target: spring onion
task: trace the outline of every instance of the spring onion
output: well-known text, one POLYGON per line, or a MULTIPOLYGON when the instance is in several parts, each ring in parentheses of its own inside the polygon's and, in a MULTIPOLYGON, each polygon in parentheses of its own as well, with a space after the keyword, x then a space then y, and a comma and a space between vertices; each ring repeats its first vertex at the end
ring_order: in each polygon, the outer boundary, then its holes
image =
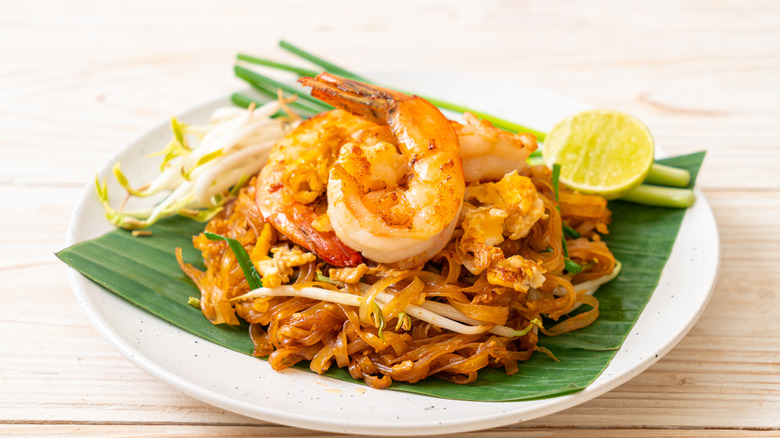
MULTIPOLYGON (((694 197, 692 191, 677 191, 657 190, 643 187, 620 199, 641 204, 671 207, 691 207, 694 197)), ((440 108, 460 112, 471 112, 480 118, 490 121, 493 125, 511 132, 525 132, 533 134, 540 142, 544 141, 547 133, 510 122, 489 114, 474 110, 464 106, 426 96, 421 96, 440 108)), ((654 163, 644 184, 649 184, 676 187, 687 187, 690 180, 690 174, 682 169, 677 169, 654 163)), ((365 78, 302 49, 284 40, 279 42, 280 47, 320 67, 325 71, 363 82, 375 83, 365 78)), ((238 60, 293 73, 299 76, 316 76, 319 71, 299 67, 245 54, 238 54, 238 60)), ((264 80, 256 81, 246 77, 253 71, 246 69, 240 70, 237 65, 237 74, 268 94, 271 82, 264 80)), ((536 151, 529 156, 528 162, 533 165, 542 164, 541 151, 536 151)), ((246 100, 239 96, 234 96, 234 101, 245 107, 246 100)), ((287 88, 288 92, 309 97, 305 93, 287 88)))
POLYGON ((642 184, 621 197, 620 200, 652 206, 679 208, 687 208, 692 206, 695 201, 695 193, 690 189, 684 189, 642 184))
POLYGON ((283 40, 279 40, 279 46, 284 49, 325 69, 326 71, 355 80, 363 82, 370 82, 369 80, 323 59, 289 43, 283 40))
POLYGON ((216 241, 224 241, 228 244, 244 274, 247 282, 252 290, 262 287, 262 280, 254 266, 246 251, 238 240, 209 232, 204 232, 204 234, 209 240, 216 241))
POLYGON ((315 279, 320 282, 322 282, 334 285, 338 285, 339 283, 326 276, 319 272, 318 271, 315 275, 315 279))
POLYGON ((566 257, 564 260, 565 267, 564 265, 565 270, 571 274, 576 274, 582 272, 583 269, 582 266, 575 262, 570 259, 571 258, 566 257))
MULTIPOLYGON (((268 102, 267 100, 259 99, 236 92, 231 95, 230 100, 237 106, 246 109, 253 105, 257 108, 268 102)), ((304 117, 310 117, 316 115, 320 111, 304 105, 296 101, 287 102, 287 105, 295 111, 297 115, 304 117)), ((270 117, 274 118, 286 116, 289 115, 282 110, 281 110, 270 117)))
POLYGON ((575 239, 581 237, 581 233, 580 233, 566 224, 563 224, 563 231, 566 236, 575 239))
MULTIPOLYGON (((496 116, 461 105, 428 96, 419 95, 440 108, 455 111, 460 113, 470 112, 482 119, 487 120, 497 127, 513 132, 524 132, 532 134, 542 142, 545 136, 543 132, 502 119, 496 116)), ((376 83, 306 51, 285 41, 279 41, 280 47, 324 69, 325 71, 358 81, 376 84, 376 83)), ((317 71, 300 68, 245 54, 239 54, 239 60, 295 73, 299 75, 316 76, 317 71)), ((420 94, 407 92, 407 94, 420 94)))
POLYGON ((281 63, 271 60, 250 55, 241 53, 237 54, 237 60, 273 68, 279 70, 295 73, 300 76, 316 76, 319 72, 315 70, 307 69, 287 64, 281 63))
POLYGON ((561 168, 560 164, 555 163, 552 168, 551 182, 554 192, 556 203, 559 198, 559 184, 560 172, 561 168))
POLYGON ((690 174, 687 170, 664 165, 655 162, 651 167, 648 174, 643 182, 645 184, 684 188, 688 187, 690 180, 690 174))
MULTIPOLYGON (((562 246, 564 254, 564 269, 573 275, 583 271, 583 267, 569 258, 566 238, 567 233, 566 230, 567 226, 562 221, 562 227, 564 236, 562 236, 562 246)), ((551 180, 554 192, 556 203, 559 199, 559 184, 561 165, 555 162, 552 169, 552 175, 551 180)), ((579 233, 569 227, 570 233, 576 233, 577 237, 579 237, 579 233)), ((560 207, 556 204, 556 208, 560 213, 560 207)))
POLYGON ((235 75, 262 90, 270 90, 273 96, 277 95, 275 90, 280 89, 287 93, 294 94, 306 101, 308 106, 321 111, 326 111, 334 108, 302 91, 291 86, 241 66, 237 65, 234 68, 235 75))

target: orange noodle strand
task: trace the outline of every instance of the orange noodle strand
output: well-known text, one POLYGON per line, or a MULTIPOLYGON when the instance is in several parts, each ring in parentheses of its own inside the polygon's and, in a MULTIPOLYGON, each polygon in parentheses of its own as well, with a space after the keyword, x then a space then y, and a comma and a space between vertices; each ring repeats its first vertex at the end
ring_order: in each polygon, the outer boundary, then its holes
MULTIPOLYGON (((424 266, 404 270, 366 260, 359 266, 334 269, 264 221, 255 202, 257 185, 253 179, 206 226, 204 230, 240 241, 267 286, 281 284, 295 291, 311 288, 351 299, 333 302, 296 296, 266 296, 262 287, 251 292, 239 263, 225 241, 211 241, 202 234, 193 238, 193 246, 202 253, 205 272, 183 262, 180 249, 175 253, 181 268, 200 290, 200 309, 211 323, 238 325, 241 319, 248 321, 254 356, 267 357, 273 369, 283 369, 308 360, 309 369, 322 374, 335 364, 374 388, 387 388, 394 380, 413 383, 432 376, 460 384, 473 383, 483 367, 502 367, 507 374, 514 374, 537 351, 554 354, 538 344, 539 336, 555 336, 591 325, 598 317, 599 301, 576 285, 611 275, 617 262, 600 235, 607 233, 611 215, 604 198, 579 194, 561 186, 559 203, 555 201, 550 171, 543 166, 533 166, 519 173, 530 179, 543 211, 522 237, 506 235, 491 245, 479 240, 462 241, 465 232, 458 226, 448 244, 424 266), (580 238, 565 238, 569 258, 585 268, 574 276, 564 271, 563 223, 580 233, 580 238), (485 328, 465 334, 442 328, 435 318, 445 318, 462 325, 485 328), (433 320, 422 320, 411 309, 427 308, 435 310, 433 320), (543 316, 557 322, 550 327, 542 327, 543 316), (572 312, 584 303, 590 309, 572 312)), ((323 207, 311 208, 319 217, 315 222, 326 228, 329 222, 323 207)), ((306 196, 298 200, 323 205, 323 197, 306 196)), ((301 192, 308 190, 305 182, 295 181, 301 192)), ((472 209, 481 208, 479 202, 470 199, 472 209)), ((351 175, 340 175, 344 181, 350 181, 351 175)))

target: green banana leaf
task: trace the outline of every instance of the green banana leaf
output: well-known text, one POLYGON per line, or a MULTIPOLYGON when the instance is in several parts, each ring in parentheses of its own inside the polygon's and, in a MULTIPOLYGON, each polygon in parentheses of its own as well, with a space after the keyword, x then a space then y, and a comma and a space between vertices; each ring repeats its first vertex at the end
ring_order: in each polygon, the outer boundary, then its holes
MULTIPOLYGON (((551 350, 560 362, 555 362, 545 355, 537 353, 529 360, 520 364, 520 372, 508 377, 502 369, 485 369, 480 371, 478 381, 467 385, 457 385, 433 377, 414 384, 394 382, 391 389, 451 399, 486 401, 507 401, 545 398, 563 395, 585 388, 603 372, 633 326, 654 291, 678 233, 685 210, 643 206, 613 200, 608 206, 614 212, 609 234, 603 238, 623 267, 619 276, 599 289, 596 295, 600 303, 600 315, 596 322, 586 328, 556 337, 541 337, 539 344, 551 350)), ((202 231, 204 224, 174 216, 151 227, 152 237, 134 237, 127 231, 115 230, 95 239, 78 243, 58 253, 60 259, 101 286, 178 327, 217 344, 242 353, 251 354, 252 345, 245 326, 212 325, 195 307, 188 304, 188 298, 200 296, 198 289, 180 270, 174 256, 175 247, 182 247, 184 260, 204 269, 199 252, 192 248, 191 238, 202 231)), ((661 160, 665 165, 689 169, 692 187, 706 153, 698 153, 661 160)), ((326 375, 343 380, 354 381, 345 370, 333 368, 326 375)))

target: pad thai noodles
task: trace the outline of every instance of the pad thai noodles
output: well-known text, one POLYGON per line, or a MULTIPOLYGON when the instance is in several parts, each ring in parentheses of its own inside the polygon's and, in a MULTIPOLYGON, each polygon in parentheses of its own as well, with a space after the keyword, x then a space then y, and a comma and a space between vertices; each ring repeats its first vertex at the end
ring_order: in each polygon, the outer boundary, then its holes
POLYGON ((555 356, 537 344, 540 334, 554 336, 589 326, 598 316, 598 302, 592 292, 618 274, 620 265, 600 237, 607 232, 611 214, 604 198, 576 193, 558 185, 555 171, 542 165, 530 166, 526 159, 538 147, 533 135, 508 133, 466 112, 460 121, 448 120, 436 107, 421 98, 323 73, 315 78, 301 78, 300 82, 312 89, 312 95, 336 107, 302 122, 272 147, 264 167, 207 223, 204 233, 193 238, 193 245, 203 253, 205 272, 177 258, 183 270, 201 290, 200 309, 212 323, 238 325, 242 319, 248 322, 255 356, 266 358, 277 371, 308 360, 310 369, 321 374, 335 364, 375 388, 387 388, 394 380, 413 383, 431 376, 462 384, 473 382, 483 367, 498 367, 513 375, 536 351, 555 356), (225 240, 212 240, 207 232, 238 241, 261 278, 263 286, 251 287, 236 253, 225 240))

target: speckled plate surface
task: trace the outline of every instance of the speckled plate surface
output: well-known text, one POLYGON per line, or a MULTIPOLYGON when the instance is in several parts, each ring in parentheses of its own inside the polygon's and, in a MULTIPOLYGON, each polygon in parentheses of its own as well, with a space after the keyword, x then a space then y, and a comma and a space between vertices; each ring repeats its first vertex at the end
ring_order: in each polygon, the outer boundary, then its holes
MULTIPOLYGON (((506 425, 551 414, 579 404, 605 393, 642 372, 669 351, 691 328, 708 302, 716 278, 719 261, 719 237, 712 211, 702 193, 696 189, 698 201, 686 213, 679 235, 656 290, 623 345, 602 375, 586 389, 569 395, 541 400, 514 402, 471 402, 441 399, 386 390, 376 390, 294 369, 276 372, 267 363, 208 342, 181 330, 151 315, 96 285, 71 268, 70 277, 75 296, 91 322, 110 344, 140 368, 197 399, 240 414, 280 424, 323 431, 377 435, 422 435, 469 431, 506 425)), ((542 130, 549 130, 555 122, 588 106, 554 94, 520 84, 488 78, 448 73, 384 73, 373 75, 384 83, 469 105, 542 130)), ((169 124, 167 120, 126 146, 98 172, 101 177, 110 175, 111 165, 118 160, 122 161, 124 172, 134 180, 151 179, 155 170, 143 156, 159 148, 169 140, 169 124)), ((96 237, 110 230, 90 182, 84 190, 72 218, 67 237, 68 245, 96 237)), ((192 123, 204 122, 216 107, 230 103, 226 97, 195 108, 181 115, 180 120, 192 123)), ((119 190, 118 186, 109 187, 112 192, 119 190)))

